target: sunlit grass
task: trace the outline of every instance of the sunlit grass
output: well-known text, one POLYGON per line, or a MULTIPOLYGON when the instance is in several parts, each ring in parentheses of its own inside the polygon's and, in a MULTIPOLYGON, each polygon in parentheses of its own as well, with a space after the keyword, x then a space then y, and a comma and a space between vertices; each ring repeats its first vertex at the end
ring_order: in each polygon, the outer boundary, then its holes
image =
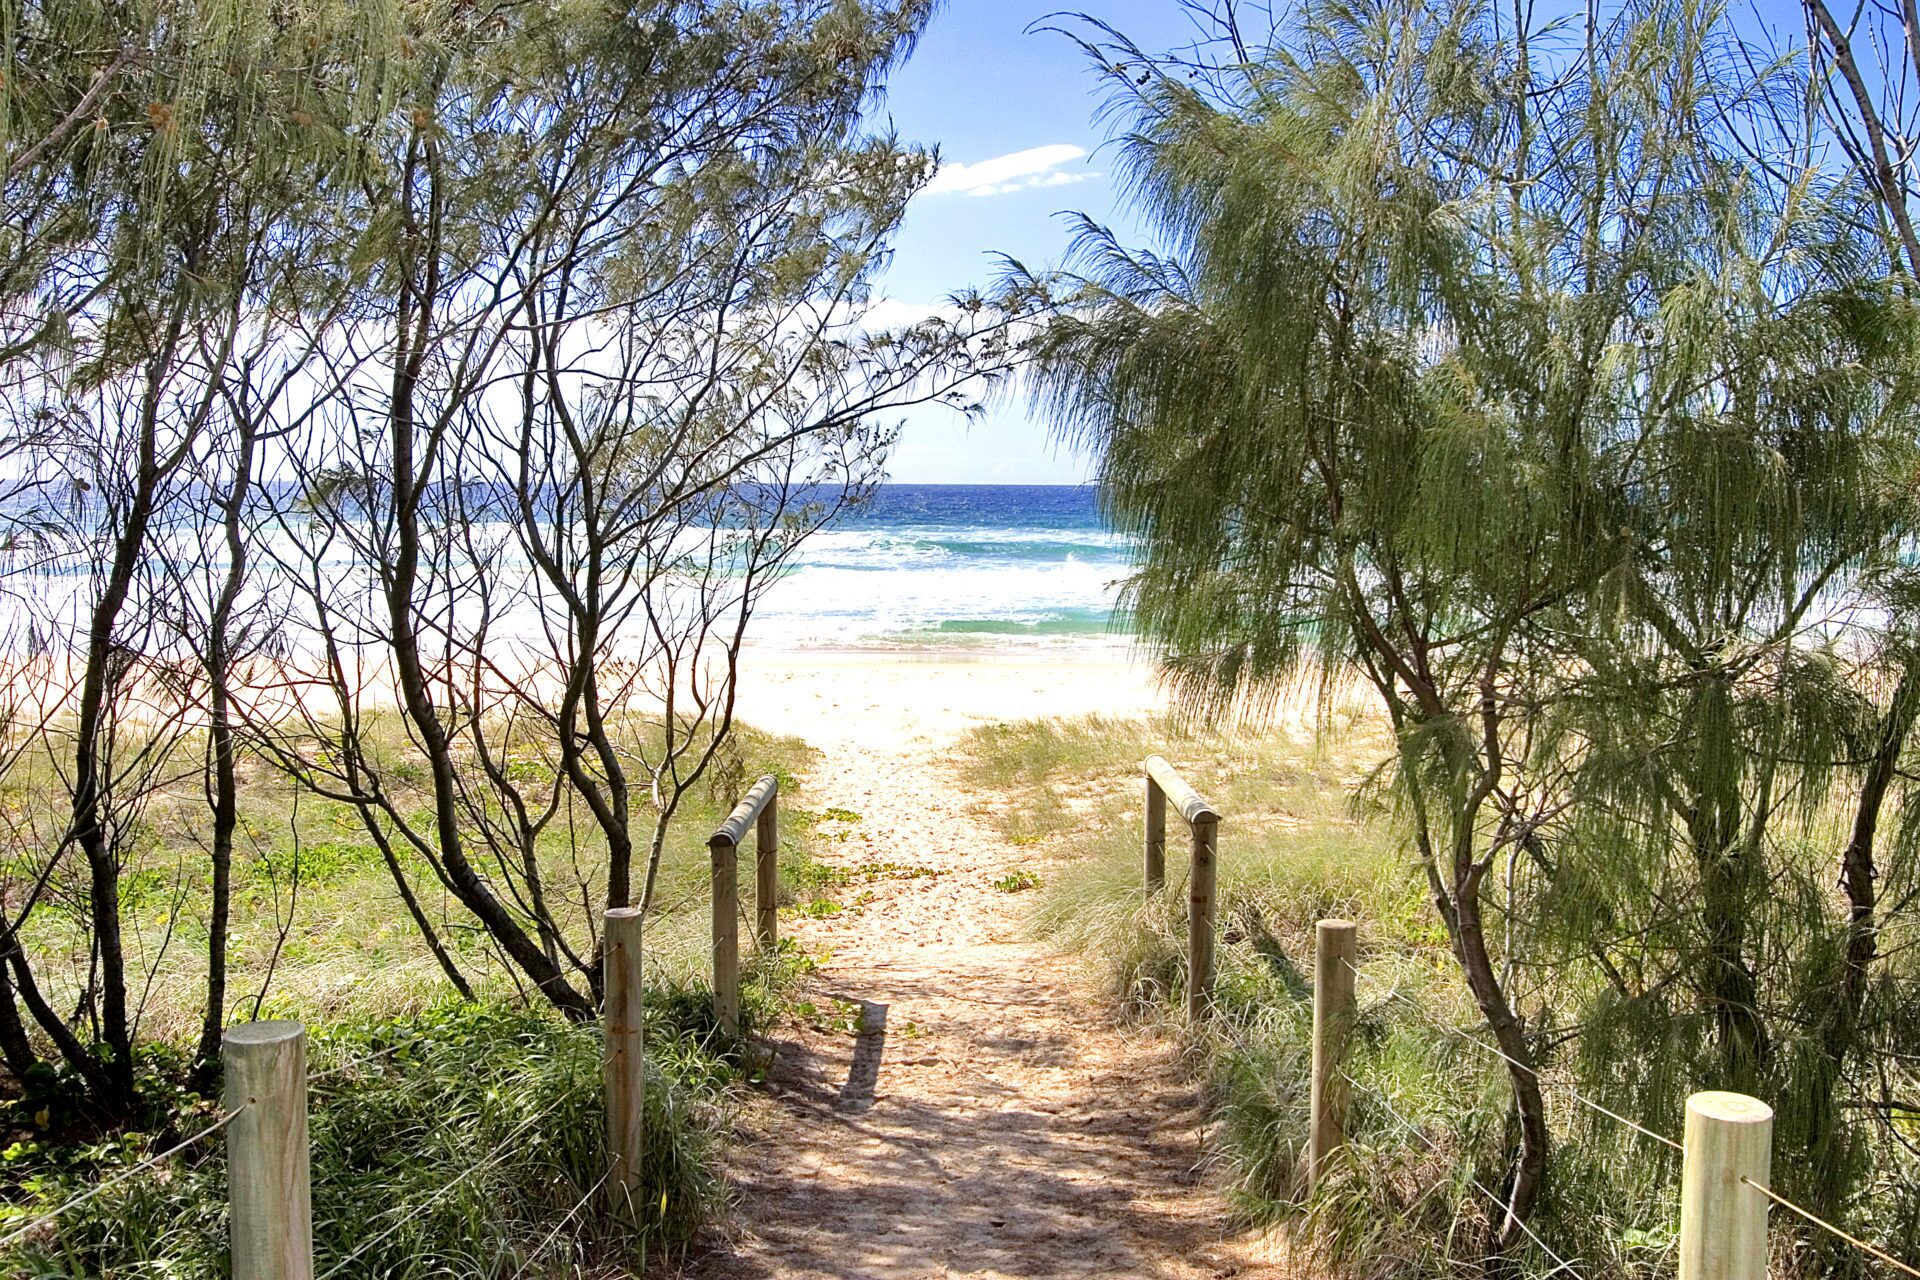
MULTIPOLYGON (((722 1205, 716 1150, 734 1092, 750 1070, 715 1029, 710 1013, 710 862, 705 840, 734 799, 716 788, 691 793, 670 834, 646 939, 649 1079, 647 1191, 634 1223, 618 1220, 604 1196, 588 1195, 606 1171, 598 1025, 570 1023, 519 987, 417 858, 402 863, 480 1001, 460 1003, 406 914, 388 868, 351 808, 299 793, 279 775, 256 764, 243 777, 244 834, 235 858, 230 1019, 295 1018, 309 1027, 316 1266, 385 1277, 572 1276, 678 1251, 722 1205)), ((148 808, 123 903, 142 1014, 142 1086, 154 1124, 116 1135, 89 1131, 54 1069, 4 1108, 13 1143, 0 1154, 0 1235, 212 1120, 218 1105, 182 1086, 201 1013, 206 951, 204 800, 184 789, 161 793, 148 808)), ((0 1270, 12 1276, 226 1275, 224 1145, 217 1135, 0 1252, 0 1270)), ((782 782, 781 904, 832 899, 839 888, 807 854, 816 822, 798 780, 814 757, 801 741, 742 730, 737 743, 745 776, 774 772, 782 782)), ((559 823, 542 849, 543 872, 571 892, 557 898, 561 920, 583 942, 604 890, 604 850, 583 822, 559 823)), ((744 929, 742 1017, 750 1032, 780 1018, 810 960, 789 942, 774 956, 757 956, 744 929)), ((54 990, 74 988, 83 972, 70 894, 60 894, 29 940, 54 990)), ((5 801, 19 813, 50 802, 33 767, 11 773, 5 801)), ((750 872, 743 879, 743 913, 752 914, 750 872)), ((397 729, 386 749, 405 751, 397 729)))
MULTIPOLYGON (((1007 836, 1032 845, 1044 887, 1033 896, 1032 930, 1078 959, 1118 1016, 1175 1040, 1209 1098, 1208 1157, 1238 1212, 1251 1223, 1286 1225, 1328 1273, 1378 1277, 1460 1276, 1479 1264, 1498 1225, 1486 1188, 1501 1188, 1510 1098, 1502 1064, 1448 1027, 1474 1034, 1478 1017, 1459 980, 1421 870, 1399 838, 1391 815, 1367 799, 1388 740, 1363 722, 1330 740, 1296 732, 1205 734, 1164 722, 1096 718, 986 725, 964 740, 960 769, 1007 836), (1309 1196, 1302 1167, 1307 1143, 1314 923, 1338 916, 1360 923, 1359 1026, 1346 1064, 1356 1088, 1342 1163, 1309 1196), (1223 813, 1218 835, 1218 937, 1212 1020, 1198 1029, 1185 1023, 1187 830, 1177 813, 1169 812, 1165 889, 1149 898, 1143 891, 1144 793, 1141 760, 1163 754, 1223 813)), ((1653 1277, 1671 1272, 1676 1185, 1667 1155, 1590 1126, 1590 1115, 1552 1100, 1561 1148, 1539 1221, 1562 1255, 1589 1259, 1581 1274, 1653 1277)), ((1547 1274, 1558 1264, 1537 1249, 1518 1261, 1521 1274, 1547 1274)))

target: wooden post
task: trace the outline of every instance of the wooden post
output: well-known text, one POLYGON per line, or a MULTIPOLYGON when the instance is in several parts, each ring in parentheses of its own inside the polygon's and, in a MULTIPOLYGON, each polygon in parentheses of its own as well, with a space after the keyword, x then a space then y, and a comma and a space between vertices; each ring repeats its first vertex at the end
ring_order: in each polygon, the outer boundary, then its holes
POLYGON ((636 1222, 643 1194, 645 1090, 642 967, 642 910, 633 907, 611 908, 604 913, 603 1057, 607 1144, 612 1166, 607 1185, 614 1213, 636 1222))
POLYGON ((1769 1186, 1773 1110, 1763 1102, 1744 1095, 1726 1092, 1702 1092, 1691 1095, 1686 1104, 1679 1252, 1679 1280, 1765 1280, 1767 1273, 1767 1197, 1753 1185, 1769 1186))
POLYGON ((1145 893, 1150 896, 1164 886, 1165 875, 1166 827, 1166 794, 1157 781, 1148 773, 1145 782, 1145 831, 1143 880, 1145 893))
POLYGON ((1159 793, 1159 875, 1164 878, 1164 816, 1167 805, 1176 808, 1192 829, 1192 857, 1189 871, 1188 1008, 1190 1020, 1199 1021, 1209 1009, 1213 963, 1218 814, 1207 800, 1198 794, 1162 756, 1148 756, 1143 766, 1148 779, 1146 874, 1149 890, 1153 887, 1155 872, 1155 792, 1159 793))
POLYGON ((1209 1012, 1213 968, 1217 841, 1217 819, 1210 813, 1192 823, 1192 854, 1189 878, 1190 887, 1188 1012, 1190 1020, 1197 1023, 1209 1012))
POLYGON ((777 946, 778 938, 777 912, 779 839, 777 794, 769 794, 759 814, 756 829, 756 895, 758 943, 763 952, 771 953, 777 946))
POLYGON ((739 992, 737 844, 717 834, 710 843, 712 878, 713 1009, 716 1021, 724 1035, 731 1037, 738 1034, 739 992))
POLYGON ((777 814, 777 778, 771 775, 760 777, 709 841, 712 862, 714 1013, 723 1034, 737 1036, 739 1020, 738 889, 738 850, 750 823, 756 823, 756 885, 758 916, 755 924, 765 945, 773 945, 777 928, 776 908, 778 835, 777 814))
POLYGON ((234 1280, 311 1280, 313 1274, 305 1035, 301 1024, 289 1021, 265 1021, 230 1026, 223 1035, 224 1090, 222 1108, 239 1114, 227 1125, 231 1274, 234 1280))
POLYGON ((1355 989, 1356 925, 1348 920, 1330 919, 1317 922, 1316 935, 1310 1099, 1309 1187, 1316 1187, 1332 1154, 1344 1144, 1344 1130, 1350 1091, 1341 1065, 1355 1019, 1355 989))

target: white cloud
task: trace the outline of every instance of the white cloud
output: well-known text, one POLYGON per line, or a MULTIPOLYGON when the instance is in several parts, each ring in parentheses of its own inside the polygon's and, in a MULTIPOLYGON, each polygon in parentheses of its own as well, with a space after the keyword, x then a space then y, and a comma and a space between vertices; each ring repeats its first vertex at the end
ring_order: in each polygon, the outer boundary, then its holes
POLYGON ((959 309, 947 303, 923 303, 890 298, 879 298, 867 307, 860 317, 862 328, 871 331, 892 330, 908 328, 928 320, 938 318, 957 320, 961 314, 959 309))
POLYGON ((928 194, 958 193, 973 196, 993 196, 1031 188, 1066 185, 1099 176, 1087 170, 1066 171, 1060 166, 1085 157, 1088 153, 1084 148, 1071 144, 1050 144, 968 164, 945 163, 924 190, 928 194))

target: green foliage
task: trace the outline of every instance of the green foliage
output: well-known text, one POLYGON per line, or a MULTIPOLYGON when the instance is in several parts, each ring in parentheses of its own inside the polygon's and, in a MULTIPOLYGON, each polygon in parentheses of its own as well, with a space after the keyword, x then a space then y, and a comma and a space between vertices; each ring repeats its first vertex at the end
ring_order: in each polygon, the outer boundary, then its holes
POLYGON ((810 1000, 798 1001, 793 1008, 793 1014, 808 1023, 814 1030, 823 1034, 859 1035, 865 1030, 864 1007, 860 1002, 837 997, 829 997, 827 1006, 823 1007, 810 1000))
MULTIPOLYGON (((1368 790, 1389 805, 1487 1025, 1515 1061, 1559 1066, 1631 1115, 1671 1132, 1689 1088, 1735 1087, 1776 1103, 1782 1188, 1859 1225, 1909 1223, 1914 1150, 1884 1118, 1888 1078, 1908 1079, 1892 1039, 1911 1022, 1916 961, 1885 941, 1917 927, 1908 755, 1920 670, 1912 627, 1920 438, 1914 301, 1872 228, 1872 192, 1808 160, 1799 66, 1753 60, 1717 5, 1638 0, 1594 12, 1583 36, 1556 48, 1549 29, 1504 30, 1475 3, 1307 3, 1282 16, 1272 46, 1216 75, 1157 69, 1121 39, 1091 46, 1113 86, 1131 192, 1166 253, 1140 253, 1086 222, 1060 313, 1036 344, 1046 405, 1064 431, 1097 450, 1107 510, 1140 550, 1127 601, 1190 711, 1275 710, 1304 683, 1325 692, 1356 673, 1378 694, 1395 738, 1368 790)), ((1594 1151, 1577 1145, 1552 1169, 1547 1103, 1525 1064, 1511 1070, 1516 1178, 1482 1176, 1545 1213, 1594 1151)), ((1795 1266, 1841 1265, 1812 1243, 1795 1266)))
MULTIPOLYGON (((720 1202, 713 1144, 732 1071, 666 1019, 650 1020, 645 1211, 636 1236, 611 1214, 604 1198, 590 1196, 606 1167, 599 1030, 524 1007, 443 1005, 401 1022, 326 1027, 310 1044, 312 1173, 317 1268, 400 1277, 547 1274, 682 1248, 720 1202)), ((224 1159, 216 1136, 155 1171, 139 1175, 74 1211, 17 1248, 3 1265, 18 1274, 52 1277, 136 1274, 155 1267, 174 1277, 213 1277, 226 1274, 224 1159)), ((27 1197, 8 1212, 8 1223, 24 1222, 166 1143, 166 1135, 197 1131, 211 1119, 212 1105, 188 1097, 153 1139, 131 1134, 79 1147, 16 1146, 4 1157, 8 1182, 27 1197)))

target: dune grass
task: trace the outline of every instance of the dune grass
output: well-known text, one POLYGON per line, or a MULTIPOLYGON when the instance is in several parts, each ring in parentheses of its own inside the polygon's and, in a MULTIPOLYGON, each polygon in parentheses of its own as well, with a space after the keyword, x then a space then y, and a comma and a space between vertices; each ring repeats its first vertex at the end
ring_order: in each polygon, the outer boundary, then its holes
MULTIPOLYGON (((1417 869, 1368 787, 1388 742, 1362 721, 1330 741, 1299 733, 1217 735, 1172 724, 1095 718, 983 725, 962 743, 961 769, 1009 838, 1036 845, 1032 929, 1080 959, 1120 1016, 1178 1039, 1209 1100, 1208 1156, 1246 1221, 1291 1227, 1300 1246, 1325 1273, 1398 1279, 1473 1274, 1498 1226, 1488 1190, 1501 1188, 1510 1101, 1502 1065, 1475 1042, 1478 1024, 1417 869), (1162 753, 1220 810, 1215 1017, 1201 1029, 1184 1024, 1187 833, 1177 814, 1169 814, 1166 890, 1149 900, 1142 895, 1143 756, 1162 753), (1360 1019, 1346 1065, 1356 1084, 1344 1158, 1311 1197, 1305 1185, 1314 923, 1335 916, 1360 922, 1360 1019)), ((1592 1124, 1593 1116, 1553 1100, 1560 1151, 1538 1221, 1542 1237, 1583 1276, 1655 1277, 1672 1272, 1678 1172, 1664 1148, 1592 1124)), ((1513 1261, 1515 1276, 1555 1274, 1559 1260, 1536 1245, 1513 1261)))
MULTIPOLYGON (((649 1163, 640 1211, 630 1220, 594 1191, 606 1170, 598 1026, 571 1023, 515 986, 477 932, 435 894, 431 906, 480 999, 460 1002, 408 921, 386 867, 347 808, 298 794, 267 770, 249 772, 243 798, 249 836, 236 857, 231 1019, 293 1017, 307 1024, 317 1272, 407 1278, 609 1275, 659 1253, 676 1254, 724 1205, 715 1156, 733 1095, 756 1068, 718 1035, 710 1017, 706 836, 732 803, 723 786, 695 792, 673 828, 647 933, 649 1163)), ((0 1154, 0 1237, 214 1121, 218 1103, 185 1087, 204 971, 205 925, 193 912, 203 890, 192 795, 161 795, 152 806, 126 917, 144 985, 141 1075, 147 1123, 116 1134, 90 1131, 61 1072, 51 1068, 0 1104, 6 1139, 0 1154)), ((41 1277, 124 1276, 215 1277, 226 1275, 225 1150, 218 1134, 0 1249, 0 1275, 41 1277)), ((808 812, 800 779, 813 755, 801 741, 741 730, 734 777, 774 772, 782 782, 781 903, 790 909, 833 899, 839 887, 808 854, 820 816, 808 812)), ((810 959, 788 941, 773 955, 744 957, 742 1015, 748 1033, 781 1017, 810 959)), ((596 904, 605 868, 584 837, 542 852, 583 890, 576 921, 596 904)), ((67 924, 55 912, 30 941, 50 973, 65 958, 67 924)))

